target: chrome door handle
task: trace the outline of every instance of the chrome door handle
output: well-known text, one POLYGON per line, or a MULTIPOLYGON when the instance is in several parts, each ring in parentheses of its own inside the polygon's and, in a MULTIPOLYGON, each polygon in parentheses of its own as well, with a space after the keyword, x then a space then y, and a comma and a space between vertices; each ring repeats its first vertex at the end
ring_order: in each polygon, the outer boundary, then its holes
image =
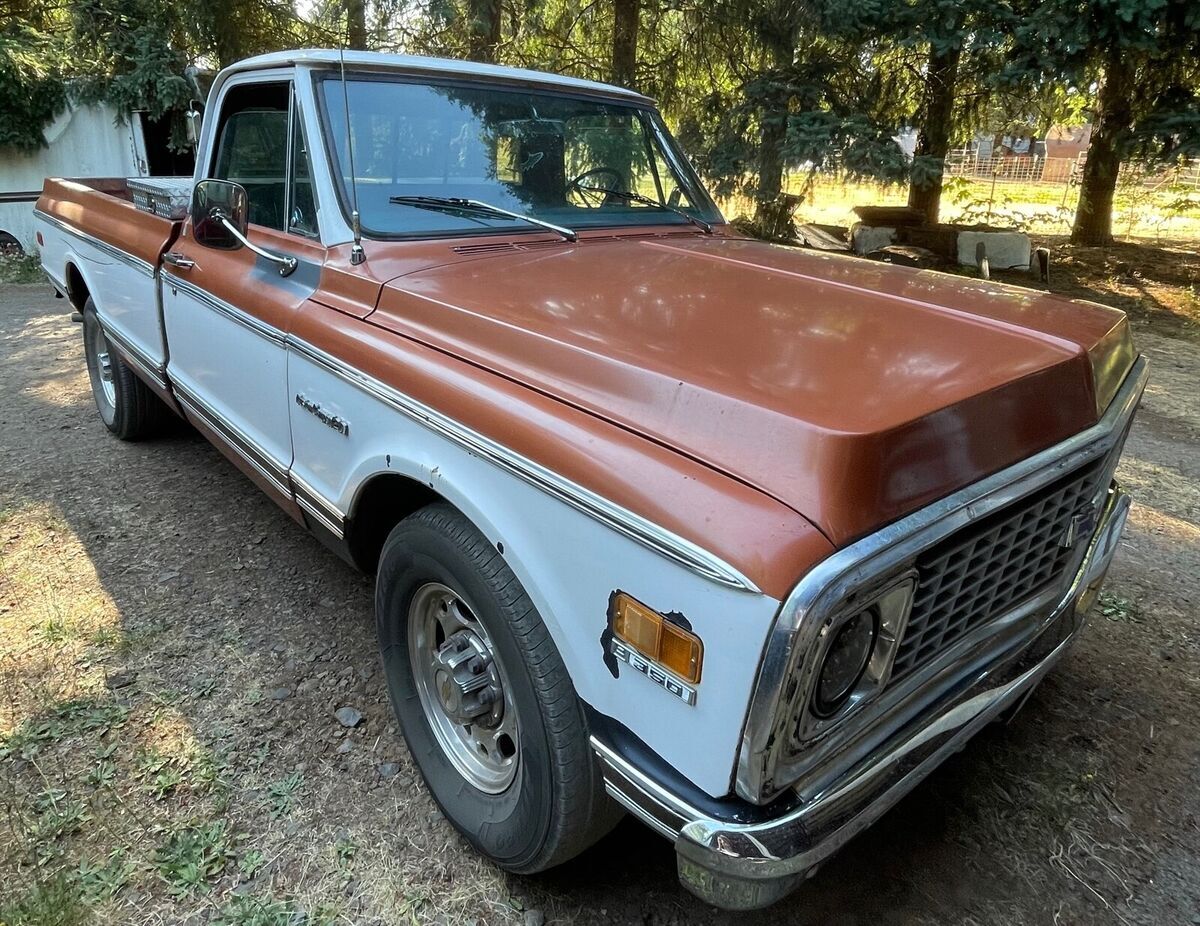
POLYGON ((181 270, 186 270, 190 269, 195 265, 195 261, 188 258, 180 252, 171 251, 163 254, 162 259, 164 263, 181 270))

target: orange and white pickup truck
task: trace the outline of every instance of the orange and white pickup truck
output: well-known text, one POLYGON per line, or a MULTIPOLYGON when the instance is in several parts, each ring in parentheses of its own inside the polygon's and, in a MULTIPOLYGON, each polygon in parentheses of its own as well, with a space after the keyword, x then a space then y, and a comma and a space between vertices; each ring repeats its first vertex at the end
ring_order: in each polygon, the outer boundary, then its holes
POLYGON ((581 852, 627 810, 674 843, 682 884, 716 906, 747 909, 776 901, 891 806, 985 725, 1019 706, 1077 635, 1113 555, 1130 505, 1113 474, 1148 374, 1120 311, 1051 295, 748 240, 725 223, 648 98, 615 87, 529 71, 430 59, 314 50, 271 54, 230 66, 216 78, 198 138, 196 177, 169 182, 48 179, 37 207, 44 270, 82 316, 86 356, 100 418, 119 439, 146 438, 169 412, 188 420, 292 516, 377 581, 378 636, 391 700, 416 764, 447 817, 481 853, 512 872, 537 872, 581 852))

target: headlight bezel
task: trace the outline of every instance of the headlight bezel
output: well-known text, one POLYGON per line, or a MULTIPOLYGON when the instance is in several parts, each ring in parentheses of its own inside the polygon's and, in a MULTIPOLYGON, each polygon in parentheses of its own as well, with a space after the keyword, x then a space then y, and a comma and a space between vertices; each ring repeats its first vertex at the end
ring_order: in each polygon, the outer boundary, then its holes
POLYGON ((817 639, 815 657, 803 661, 799 681, 802 691, 801 703, 805 705, 792 734, 798 747, 820 737, 871 701, 887 684, 896 652, 910 614, 918 577, 914 568, 890 576, 867 593, 852 596, 824 624, 817 639), (849 693, 832 713, 824 714, 815 709, 820 679, 831 646, 848 622, 865 611, 874 611, 876 618, 875 635, 867 662, 849 693))

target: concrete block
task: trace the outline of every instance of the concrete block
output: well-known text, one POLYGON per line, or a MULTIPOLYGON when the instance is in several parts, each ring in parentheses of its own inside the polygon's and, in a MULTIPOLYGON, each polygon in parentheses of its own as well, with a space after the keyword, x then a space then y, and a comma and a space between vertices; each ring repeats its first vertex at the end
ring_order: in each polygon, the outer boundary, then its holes
POLYGON ((865 255, 893 244, 896 240, 897 232, 895 228, 889 227, 868 226, 862 223, 858 223, 853 226, 851 233, 853 249, 858 255, 865 255))
POLYGON ((981 231, 962 231, 958 233, 957 246, 957 258, 960 265, 969 266, 977 266, 976 256, 977 246, 981 241, 985 246, 988 262, 991 269, 1029 269, 1031 257, 1031 245, 1029 236, 1022 232, 1010 231, 995 232, 981 231))

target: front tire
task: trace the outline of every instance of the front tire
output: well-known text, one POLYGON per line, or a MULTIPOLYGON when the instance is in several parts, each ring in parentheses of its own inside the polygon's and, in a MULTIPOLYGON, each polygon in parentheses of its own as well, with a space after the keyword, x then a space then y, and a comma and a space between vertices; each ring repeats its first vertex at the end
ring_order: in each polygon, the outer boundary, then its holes
POLYGON ((479 851, 510 872, 534 873, 568 860, 605 834, 621 815, 604 790, 602 778, 588 741, 587 727, 577 695, 558 652, 536 609, 501 555, 466 518, 447 504, 434 504, 401 521, 385 541, 377 574, 376 609, 380 646, 392 705, 425 783, 450 822, 479 851))
POLYGON ((82 311, 85 355, 92 390, 100 416, 108 430, 122 440, 132 441, 152 436, 160 431, 166 407, 142 380, 125 364, 114 350, 99 321, 93 300, 89 295, 82 311))

